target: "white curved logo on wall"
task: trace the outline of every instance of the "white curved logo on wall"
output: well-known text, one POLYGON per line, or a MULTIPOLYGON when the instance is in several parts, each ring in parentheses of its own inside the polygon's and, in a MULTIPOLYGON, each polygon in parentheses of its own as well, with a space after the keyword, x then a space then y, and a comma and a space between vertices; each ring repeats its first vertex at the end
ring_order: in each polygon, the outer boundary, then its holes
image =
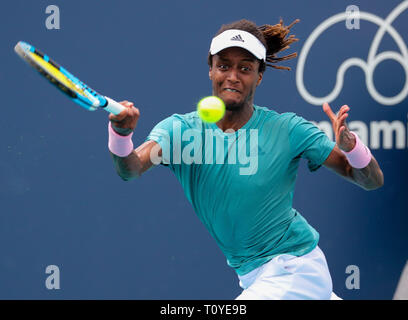
POLYGON ((408 1, 403 1, 393 10, 385 20, 371 13, 361 11, 350 14, 349 12, 337 14, 323 21, 310 35, 306 41, 300 53, 296 73, 296 84, 300 94, 306 101, 314 105, 321 105, 325 102, 330 102, 337 98, 342 89, 344 81, 344 75, 348 68, 353 66, 357 66, 364 70, 367 89, 372 98, 379 103, 385 105, 394 105, 399 103, 408 96, 408 51, 405 43, 398 32, 393 28, 392 23, 401 13, 408 8, 408 1), (327 96, 321 97, 316 97, 310 94, 306 89, 303 81, 304 75, 304 67, 309 52, 314 43, 321 34, 334 24, 344 21, 349 20, 354 18, 371 22, 379 26, 379 29, 376 33, 370 48, 367 61, 355 57, 345 60, 338 69, 336 77, 336 83, 334 89, 327 96), (387 97, 382 95, 377 91, 373 82, 373 73, 378 64, 387 59, 391 59, 399 62, 405 71, 405 84, 400 93, 392 97, 387 97), (398 46, 400 52, 387 51, 377 54, 377 50, 385 32, 388 32, 398 46))

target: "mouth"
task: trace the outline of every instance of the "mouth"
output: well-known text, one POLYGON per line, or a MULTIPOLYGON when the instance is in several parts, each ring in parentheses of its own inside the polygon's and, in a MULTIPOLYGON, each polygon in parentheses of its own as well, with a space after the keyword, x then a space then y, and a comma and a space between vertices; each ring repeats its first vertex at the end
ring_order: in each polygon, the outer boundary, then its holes
POLYGON ((223 91, 231 92, 238 93, 242 93, 238 90, 233 88, 227 88, 223 89, 223 91))

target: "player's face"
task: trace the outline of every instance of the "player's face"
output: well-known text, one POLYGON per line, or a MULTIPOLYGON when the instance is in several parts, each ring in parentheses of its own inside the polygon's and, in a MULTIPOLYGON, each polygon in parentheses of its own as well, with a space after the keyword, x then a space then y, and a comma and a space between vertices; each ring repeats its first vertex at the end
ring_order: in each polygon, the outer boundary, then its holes
POLYGON ((227 110, 235 110, 241 108, 247 104, 252 104, 256 87, 259 85, 262 79, 262 73, 259 72, 259 61, 251 54, 246 50, 239 47, 231 47, 223 50, 212 57, 212 66, 210 67, 209 76, 212 82, 213 95, 220 97, 226 105, 227 110))

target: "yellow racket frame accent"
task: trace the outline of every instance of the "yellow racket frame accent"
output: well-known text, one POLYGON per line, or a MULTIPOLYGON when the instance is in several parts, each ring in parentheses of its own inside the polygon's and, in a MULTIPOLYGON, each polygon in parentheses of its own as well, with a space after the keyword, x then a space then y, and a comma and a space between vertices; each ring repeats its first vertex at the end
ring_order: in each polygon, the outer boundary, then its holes
POLYGON ((48 62, 47 62, 36 54, 31 52, 27 52, 34 61, 39 65, 48 73, 55 78, 64 85, 73 91, 80 93, 81 95, 85 95, 84 91, 80 89, 73 83, 58 69, 48 62))

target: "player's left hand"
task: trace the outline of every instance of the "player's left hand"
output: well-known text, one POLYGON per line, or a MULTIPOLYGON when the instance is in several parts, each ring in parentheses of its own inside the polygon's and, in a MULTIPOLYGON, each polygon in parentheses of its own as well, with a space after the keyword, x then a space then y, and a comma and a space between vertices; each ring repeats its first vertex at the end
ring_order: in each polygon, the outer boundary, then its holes
POLYGON ((347 105, 343 105, 340 109, 337 114, 334 114, 328 103, 323 103, 323 110, 327 115, 331 121, 333 129, 335 136, 336 142, 339 148, 344 151, 347 152, 351 151, 354 147, 356 143, 355 138, 348 128, 345 121, 348 116, 347 112, 351 109, 347 105))

